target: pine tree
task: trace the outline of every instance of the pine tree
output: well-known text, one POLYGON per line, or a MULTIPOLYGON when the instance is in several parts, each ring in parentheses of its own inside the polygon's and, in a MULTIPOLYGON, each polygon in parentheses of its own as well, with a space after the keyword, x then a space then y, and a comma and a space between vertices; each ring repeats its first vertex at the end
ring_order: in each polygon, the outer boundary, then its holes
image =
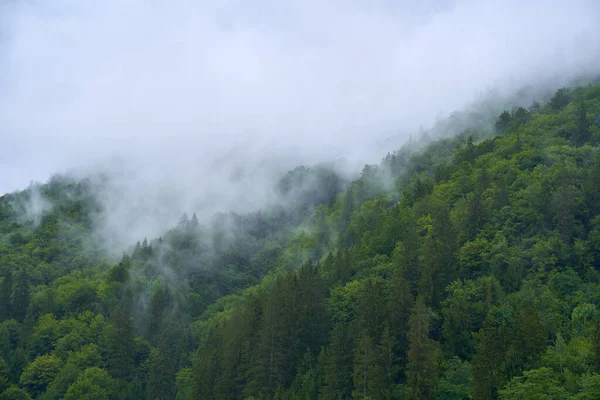
POLYGON ((147 259, 152 256, 152 247, 153 246, 149 245, 147 238, 144 238, 144 239, 141 246, 141 251, 145 259, 147 259))
POLYGON ((10 318, 12 313, 12 304, 13 282, 13 274, 11 268, 7 268, 4 274, 4 279, 0 287, 0 321, 10 318))
POLYGON ((344 283, 348 281, 352 275, 353 253, 351 249, 345 249, 338 251, 334 257, 333 264, 334 273, 333 280, 336 282, 344 283))
POLYGON ((184 231, 188 229, 190 221, 188 216, 187 213, 184 212, 182 216, 181 216, 177 226, 177 228, 184 231))
POLYGON ((395 353, 396 343, 388 327, 386 326, 381 336, 381 339, 375 350, 375 365, 373 377, 371 381, 371 392, 374 394, 375 398, 388 400, 392 398, 393 385, 396 381, 398 371, 396 351, 395 353))
POLYGON ((392 335, 394 343, 394 351, 397 361, 400 365, 404 365, 406 361, 406 357, 409 346, 407 333, 409 329, 409 320, 414 301, 410 288, 406 280, 399 276, 399 273, 395 273, 390 282, 389 292, 387 298, 388 317, 389 331, 392 335))
POLYGON ((330 343, 326 351, 325 360, 324 384, 321 391, 323 398, 330 400, 344 400, 350 398, 353 385, 352 375, 353 367, 352 358, 353 360, 353 341, 351 337, 347 323, 343 322, 337 322, 331 333, 330 343))
POLYGON ((256 350, 251 369, 249 372, 250 378, 245 395, 260 395, 268 397, 273 397, 275 388, 289 384, 293 377, 293 358, 295 326, 297 306, 297 280, 294 273, 290 273, 278 279, 264 306, 263 317, 256 350))
POLYGON ((503 134, 507 132, 507 128, 510 122, 511 118, 509 111, 505 110, 499 116, 496 121, 494 125, 494 127, 497 133, 502 134, 503 134))
POLYGON ((147 400, 170 400, 174 398, 175 394, 175 376, 176 368, 174 360, 171 354, 167 337, 163 336, 157 349, 153 349, 148 360, 147 400))
POLYGON ((497 181, 497 190, 492 205, 494 209, 499 210, 505 206, 509 205, 508 191, 506 185, 506 179, 504 176, 500 176, 497 181))
POLYGON ((513 354, 515 354, 514 365, 510 366, 514 368, 515 374, 519 374, 528 368, 534 366, 536 361, 539 359, 547 344, 544 328, 541 321, 538 309, 535 307, 525 307, 517 309, 512 335, 513 339, 511 345, 513 349, 513 354))
POLYGON ((349 187, 344 197, 340 217, 339 224, 340 238, 339 236, 340 245, 343 247, 348 247, 352 245, 354 240, 353 236, 347 231, 350 224, 351 218, 354 211, 356 202, 353 188, 349 187))
POLYGON ((478 185, 471 198, 469 202, 468 212, 467 217, 467 234, 468 240, 474 240, 482 225, 484 215, 484 211, 482 199, 482 192, 483 188, 478 185))
POLYGON ((365 330, 361 330, 358 336, 355 350, 354 361, 354 368, 353 379, 354 385, 353 398, 366 398, 371 396, 371 382, 375 377, 375 355, 374 346, 369 333, 365 330))
POLYGON ((119 307, 114 311, 110 324, 105 327, 104 334, 104 348, 106 355, 106 364, 107 368, 116 379, 125 379, 132 373, 135 352, 134 333, 131 318, 127 307, 119 307))
POLYGON ((302 265, 298 273, 298 315, 295 322, 296 327, 296 342, 294 346, 296 355, 299 356, 308 350, 311 354, 315 359, 326 344, 327 337, 330 327, 329 316, 326 306, 326 300, 328 293, 327 288, 317 266, 310 261, 302 265))
POLYGON ((420 288, 419 292, 427 303, 435 307, 438 307, 442 298, 445 286, 454 279, 456 273, 457 243, 456 233, 445 204, 431 204, 433 210, 431 224, 425 237, 422 239, 423 243, 420 250, 420 254, 421 276, 419 284, 420 288))
POLYGON ((592 337, 593 353, 593 358, 592 360, 593 370, 595 373, 600 374, 600 313, 596 316, 595 327, 592 337))
POLYGON ((572 242, 573 234, 575 227, 575 204, 573 192, 577 190, 573 186, 569 184, 569 180, 566 171, 560 173, 560 186, 555 194, 553 198, 555 205, 554 221, 556 225, 556 229, 564 242, 569 244, 572 242))
POLYGON ((28 275, 24 269, 21 269, 17 275, 14 287, 12 303, 12 314, 14 318, 18 321, 22 321, 24 320, 28 310, 30 299, 30 287, 28 275))
POLYGON ((499 326, 495 320, 493 315, 489 315, 477 335, 478 343, 476 347, 476 353, 473 358, 473 400, 492 400, 497 398, 498 391, 501 386, 501 368, 503 368, 503 359, 507 348, 506 343, 506 338, 508 334, 506 326, 503 321, 499 326))
POLYGON ((233 314, 229 320, 223 322, 223 326, 220 330, 222 337, 222 351, 220 355, 219 366, 219 373, 215 380, 213 392, 215 399, 242 398, 242 387, 238 383, 243 374, 244 360, 244 353, 247 351, 246 346, 247 337, 253 334, 245 329, 244 316, 242 312, 238 311, 233 314))
POLYGON ((194 211, 190 224, 190 228, 193 230, 197 230, 199 227, 199 222, 196 214, 194 211))
POLYGON ((355 321, 359 330, 368 332, 373 343, 378 342, 387 317, 387 311, 385 303, 382 284, 380 280, 368 279, 364 288, 357 299, 357 303, 355 311, 355 321))
POLYGON ((580 97, 577 103, 577 130, 574 136, 574 141, 576 146, 581 146, 590 141, 591 137, 590 127, 590 123, 587 117, 587 109, 584 97, 580 97))
POLYGON ((594 158, 591 167, 587 171, 587 178, 584 183, 584 192, 588 207, 590 211, 590 217, 600 214, 600 155, 598 152, 594 158))
POLYGON ((221 358, 221 354, 222 347, 218 336, 212 331, 206 341, 199 346, 194 356, 193 369, 193 387, 192 391, 194 399, 202 399, 211 400, 215 398, 215 380, 219 371, 218 365, 221 358))
POLYGON ((164 328, 164 312, 169 309, 170 299, 170 295, 167 289, 160 287, 154 294, 151 300, 149 309, 147 337, 150 342, 156 345, 158 342, 158 338, 162 335, 164 328))
POLYGON ((6 389, 7 389, 10 383, 9 379, 10 373, 10 371, 8 366, 4 359, 0 356, 0 393, 1 393, 6 389))
POLYGON ((129 271, 131 268, 131 259, 128 255, 124 255, 119 263, 113 266, 109 271, 108 282, 114 282, 125 283, 129 278, 129 271))
POLYGON ((468 138, 467 144, 466 155, 466 159, 469 163, 473 163, 473 160, 474 162, 476 156, 474 143, 472 135, 471 134, 468 138))
POLYGON ((407 367, 407 380, 409 391, 409 400, 415 400, 430 399, 435 397, 435 390, 438 376, 437 365, 438 351, 439 344, 429 337, 430 319, 429 315, 430 311, 426 306, 421 296, 418 296, 416 303, 409 321, 409 339, 410 347, 408 352, 407 367))
POLYGON ((401 239, 397 244, 392 254, 392 258, 395 269, 399 274, 409 285, 412 291, 416 291, 418 284, 420 273, 419 255, 420 239, 417 230, 415 219, 410 209, 400 209, 398 218, 400 219, 402 228, 401 239))

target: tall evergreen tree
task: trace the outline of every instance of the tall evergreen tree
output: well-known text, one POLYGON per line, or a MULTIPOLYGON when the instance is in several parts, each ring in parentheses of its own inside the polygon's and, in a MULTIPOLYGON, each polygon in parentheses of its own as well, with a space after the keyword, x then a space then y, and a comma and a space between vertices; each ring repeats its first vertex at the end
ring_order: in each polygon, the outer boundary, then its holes
POLYGON ((175 398, 175 378, 176 368, 174 360, 170 350, 167 337, 163 336, 157 349, 153 349, 148 360, 147 400, 169 400, 175 398))
POLYGON ((414 301, 410 288, 406 280, 401 277, 399 273, 395 272, 389 284, 389 292, 387 297, 388 319, 389 333, 392 335, 394 343, 394 350, 398 364, 404 366, 406 359, 406 355, 409 347, 408 340, 409 320, 414 301))
POLYGON ((590 123, 587 117, 587 109, 585 99, 583 96, 578 99, 577 104, 577 112, 576 121, 577 125, 576 132, 574 136, 574 142, 576 146, 581 146, 588 142, 591 138, 590 123))
POLYGON ((103 333, 104 347, 107 368, 116 379, 127 379, 132 372, 134 360, 135 350, 134 335, 132 323, 129 311, 126 307, 120 307, 112 314, 111 323, 106 326, 103 333))
POLYGON ((294 346, 295 324, 297 308, 297 294, 298 286, 295 274, 287 274, 286 276, 278 278, 265 303, 262 322, 256 350, 251 369, 247 388, 245 395, 259 395, 269 397, 273 396, 276 388, 290 384, 293 377, 294 346))
POLYGON ((502 369, 504 365, 503 360, 505 354, 507 350, 507 340, 509 331, 504 321, 498 323, 495 319, 493 315, 489 315, 477 335, 478 343, 476 347, 476 353, 473 358, 473 400, 492 400, 497 398, 498 392, 502 385, 502 369))
POLYGON ((429 337, 430 321, 430 311, 427 307, 422 297, 418 297, 416 303, 409 321, 409 339, 410 347, 408 352, 407 367, 407 380, 410 400, 421 400, 434 398, 438 375, 437 366, 437 360, 439 351, 437 343, 429 337))
POLYGON ((11 318, 12 313, 12 304, 13 282, 13 274, 11 268, 7 268, 4 274, 4 278, 0 287, 0 321, 11 318))
POLYGON ((158 340, 164 332, 165 313, 169 308, 170 298, 170 294, 167 288, 161 287, 154 293, 151 300, 149 309, 147 337, 153 345, 158 345, 158 340))
POLYGON ((12 314, 14 318, 19 321, 23 321, 24 320, 28 310, 30 299, 30 287, 29 278, 25 269, 21 269, 17 275, 14 287, 12 302, 12 314))
POLYGON ((371 382, 375 377, 375 351, 371 336, 366 330, 361 330, 359 333, 356 345, 354 359, 354 368, 353 377, 354 385, 353 398, 367 398, 371 396, 371 382))
POLYGON ((324 384, 321 392, 323 398, 334 400, 344 400, 350 398, 353 385, 352 373, 353 369, 353 352, 354 344, 350 334, 348 324, 344 322, 339 322, 332 328, 330 343, 326 351, 325 360, 324 384))

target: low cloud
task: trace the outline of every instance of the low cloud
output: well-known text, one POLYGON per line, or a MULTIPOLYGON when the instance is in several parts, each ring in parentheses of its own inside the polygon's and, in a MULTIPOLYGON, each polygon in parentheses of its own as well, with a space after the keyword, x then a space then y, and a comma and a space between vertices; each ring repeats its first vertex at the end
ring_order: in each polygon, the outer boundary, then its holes
POLYGON ((464 107, 493 88, 507 94, 526 84, 558 86, 577 75, 593 73, 600 60, 600 5, 596 0, 564 2, 532 1, 340 1, 210 1, 206 2, 143 0, 88 2, 31 0, 4 2, 0 12, 0 193, 20 189, 33 180, 44 181, 55 172, 74 171, 81 176, 102 173, 115 177, 104 201, 118 225, 132 234, 156 234, 183 211, 210 213, 219 210, 252 208, 270 197, 269 184, 279 172, 297 165, 344 159, 352 167, 375 161, 434 119, 464 107), (138 221, 137 209, 153 226, 132 222, 124 225, 122 215, 138 221))

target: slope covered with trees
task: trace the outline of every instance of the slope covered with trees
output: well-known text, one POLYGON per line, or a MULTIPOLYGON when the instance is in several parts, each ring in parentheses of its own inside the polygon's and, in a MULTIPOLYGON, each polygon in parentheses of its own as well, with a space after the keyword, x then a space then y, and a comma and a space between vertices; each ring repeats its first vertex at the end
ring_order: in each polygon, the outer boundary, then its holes
POLYGON ((4 399, 126 399, 130 398, 175 399, 592 399, 600 397, 600 151, 600 85, 558 90, 547 104, 508 110, 497 116, 494 134, 470 129, 455 137, 442 138, 417 151, 401 150, 388 155, 378 166, 365 166, 359 179, 348 184, 331 170, 300 168, 290 172, 277 185, 286 202, 249 215, 223 214, 205 226, 186 216, 161 238, 141 241, 117 263, 111 263, 93 234, 94 220, 103 210, 94 197, 93 184, 60 179, 0 199, 0 397, 4 399), (44 204, 32 218, 21 217, 32 212, 19 205, 44 204))

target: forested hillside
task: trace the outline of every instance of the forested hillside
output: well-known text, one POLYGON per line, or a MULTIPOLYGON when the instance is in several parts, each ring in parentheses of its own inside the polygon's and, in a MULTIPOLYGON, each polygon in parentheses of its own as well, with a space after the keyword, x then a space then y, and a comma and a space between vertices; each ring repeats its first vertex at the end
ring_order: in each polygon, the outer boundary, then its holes
POLYGON ((282 201, 253 214, 220 214, 207 224, 200 224, 193 211, 160 238, 142 239, 116 263, 93 228, 104 211, 96 198, 93 182, 58 177, 45 184, 0 198, 0 399, 352 399, 600 399, 600 149, 600 85, 558 90, 548 103, 508 110, 498 115, 493 132, 470 129, 457 136, 441 138, 418 150, 407 148, 389 154, 379 165, 365 166, 359 179, 350 183, 328 167, 300 168, 289 172, 276 186, 282 201))

